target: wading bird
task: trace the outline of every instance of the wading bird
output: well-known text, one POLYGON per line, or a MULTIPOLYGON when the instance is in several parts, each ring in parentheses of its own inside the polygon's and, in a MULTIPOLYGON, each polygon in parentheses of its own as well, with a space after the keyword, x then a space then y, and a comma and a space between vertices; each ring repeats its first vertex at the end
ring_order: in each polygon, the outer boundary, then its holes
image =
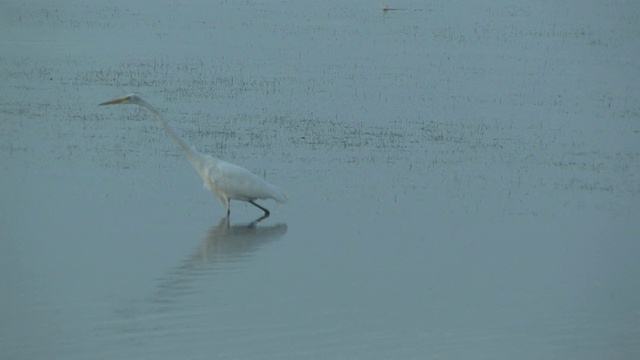
POLYGON ((168 135, 177 142, 181 150, 201 177, 204 183, 204 187, 208 189, 219 198, 221 202, 226 208, 228 217, 230 213, 230 200, 246 201, 265 212, 261 219, 267 218, 271 212, 254 201, 258 199, 273 199, 278 202, 285 203, 288 199, 287 195, 278 187, 267 182, 241 166, 235 165, 205 154, 201 153, 182 139, 177 134, 164 118, 160 112, 137 95, 132 94, 102 103, 98 105, 132 104, 143 107, 151 111, 160 122, 168 135))

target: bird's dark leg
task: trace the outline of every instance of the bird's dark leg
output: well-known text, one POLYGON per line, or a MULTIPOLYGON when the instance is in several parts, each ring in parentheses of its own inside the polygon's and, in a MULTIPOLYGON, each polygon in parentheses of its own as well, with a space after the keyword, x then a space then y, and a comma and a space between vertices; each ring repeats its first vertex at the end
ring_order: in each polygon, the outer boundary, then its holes
POLYGON ((270 211, 265 208, 259 205, 253 201, 250 201, 248 202, 255 206, 264 211, 264 216, 259 220, 261 220, 269 216, 270 216, 270 211))
POLYGON ((252 222, 247 225, 248 228, 255 228, 259 222, 263 220, 269 216, 265 214, 262 215, 262 216, 252 222))

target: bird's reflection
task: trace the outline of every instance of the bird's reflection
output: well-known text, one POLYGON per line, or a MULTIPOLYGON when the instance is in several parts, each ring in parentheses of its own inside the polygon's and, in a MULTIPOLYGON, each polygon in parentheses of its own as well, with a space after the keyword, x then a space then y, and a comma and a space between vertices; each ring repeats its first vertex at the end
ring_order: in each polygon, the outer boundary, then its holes
POLYGON ((278 239, 287 232, 287 224, 279 224, 268 226, 258 226, 258 223, 262 218, 252 222, 244 224, 230 225, 229 217, 225 217, 214 227, 210 229, 204 241, 197 251, 188 258, 182 266, 188 268, 209 267, 218 265, 225 262, 241 262, 246 259, 259 249, 269 242, 278 239))
POLYGON ((206 275, 217 274, 224 274, 230 265, 236 270, 242 266, 247 264, 253 255, 267 244, 282 237, 287 231, 287 225, 282 223, 268 226, 258 224, 263 218, 257 219, 250 223, 231 225, 228 216, 209 230, 202 244, 176 268, 157 280, 157 284, 153 293, 142 301, 135 301, 128 306, 118 310, 119 317, 123 319, 119 324, 119 332, 129 335, 133 333, 157 333, 157 322, 167 321, 172 316, 178 316, 188 311, 189 307, 185 297, 200 292, 200 282, 196 281, 206 275))
POLYGON ((229 217, 225 217, 215 226, 210 229, 201 245, 176 268, 159 282, 153 302, 164 303, 171 302, 176 296, 197 291, 191 284, 197 277, 215 272, 220 272, 230 268, 236 269, 246 263, 256 252, 267 244, 282 237, 287 231, 287 225, 282 223, 267 226, 258 224, 266 217, 259 218, 249 223, 231 225, 229 217))

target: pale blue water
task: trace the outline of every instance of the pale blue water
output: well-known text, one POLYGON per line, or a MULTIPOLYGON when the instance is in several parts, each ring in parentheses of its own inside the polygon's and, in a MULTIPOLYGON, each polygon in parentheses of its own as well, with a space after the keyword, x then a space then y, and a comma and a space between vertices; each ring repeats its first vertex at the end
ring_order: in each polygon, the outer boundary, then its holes
POLYGON ((640 357, 639 262, 640 168, 640 7, 633 2, 590 4, 419 2, 387 3, 398 10, 382 12, 380 2, 161 2, 57 3, 35 1, 0 5, 0 296, 0 356, 9 359, 151 358, 155 359, 330 358, 406 358, 630 359, 640 357), (229 225, 223 218, 224 211, 149 113, 132 107, 97 107, 98 103, 132 92, 139 93, 163 112, 179 133, 201 150, 248 168, 287 190, 290 204, 264 203, 273 216, 253 227, 248 225, 261 213, 251 206, 235 202, 229 225))

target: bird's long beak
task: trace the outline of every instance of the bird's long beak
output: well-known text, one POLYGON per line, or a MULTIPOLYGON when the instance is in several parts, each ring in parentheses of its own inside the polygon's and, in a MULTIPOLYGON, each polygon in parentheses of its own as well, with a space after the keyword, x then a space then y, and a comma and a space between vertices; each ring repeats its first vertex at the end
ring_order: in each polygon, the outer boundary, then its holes
POLYGON ((99 106, 117 104, 119 104, 129 99, 129 96, 124 96, 126 97, 119 98, 104 102, 99 104, 99 106))

